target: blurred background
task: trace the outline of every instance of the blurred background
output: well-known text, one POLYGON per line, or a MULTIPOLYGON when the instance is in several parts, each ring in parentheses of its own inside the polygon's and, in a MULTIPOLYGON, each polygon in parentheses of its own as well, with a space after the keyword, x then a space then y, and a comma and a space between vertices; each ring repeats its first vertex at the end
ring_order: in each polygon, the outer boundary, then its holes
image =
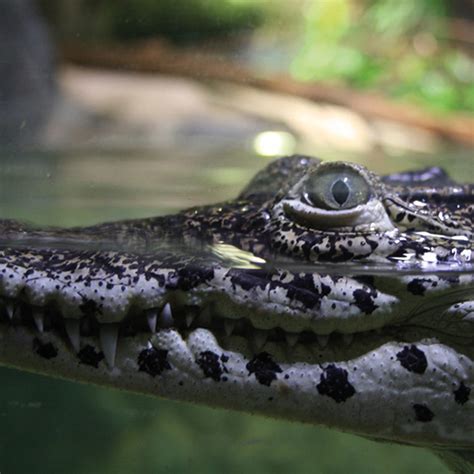
MULTIPOLYGON (((434 165, 444 166, 456 179, 468 182, 474 180, 474 2, 470 0, 121 0, 0 0, 0 215, 42 224, 81 225, 107 220, 155 215, 233 197, 249 178, 276 156, 302 152, 330 160, 352 160, 383 173, 434 165)), ((378 444, 332 431, 142 397, 0 369, 0 471, 7 473, 40 472, 173 472, 321 472, 447 473, 435 456, 410 448, 378 444)))

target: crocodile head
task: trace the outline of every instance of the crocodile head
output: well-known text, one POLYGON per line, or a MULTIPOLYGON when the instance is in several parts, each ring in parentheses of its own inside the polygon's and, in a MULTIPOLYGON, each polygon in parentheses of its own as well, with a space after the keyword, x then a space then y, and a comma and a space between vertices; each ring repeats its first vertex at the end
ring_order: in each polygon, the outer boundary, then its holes
POLYGON ((296 156, 279 159, 260 172, 234 201, 187 210, 175 215, 68 229, 37 228, 9 220, 0 221, 0 364, 160 396, 329 426, 379 440, 387 440, 472 456, 474 443, 474 289, 471 258, 473 227, 473 186, 453 183, 439 168, 379 177, 359 165, 347 163, 323 163, 308 157, 296 156))

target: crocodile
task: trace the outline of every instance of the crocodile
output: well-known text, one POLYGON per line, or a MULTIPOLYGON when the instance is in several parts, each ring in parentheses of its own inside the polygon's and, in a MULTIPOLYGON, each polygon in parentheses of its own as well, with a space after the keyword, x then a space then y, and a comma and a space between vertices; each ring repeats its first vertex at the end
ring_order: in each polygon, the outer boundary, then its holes
POLYGON ((457 473, 473 472, 474 460, 474 278, 472 259, 473 239, 474 185, 456 183, 439 167, 380 176, 357 164, 325 161, 296 154, 273 161, 253 178, 234 201, 183 210, 177 214, 72 228, 40 227, 9 219, 0 220, 0 365, 157 396, 331 427, 379 441, 399 443, 432 449, 457 473))

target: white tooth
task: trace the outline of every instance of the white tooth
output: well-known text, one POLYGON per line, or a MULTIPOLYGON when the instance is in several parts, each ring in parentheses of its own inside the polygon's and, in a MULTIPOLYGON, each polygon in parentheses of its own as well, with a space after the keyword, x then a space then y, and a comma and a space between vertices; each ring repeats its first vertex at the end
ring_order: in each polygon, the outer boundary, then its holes
POLYGON ((102 324, 100 327, 100 339, 101 347, 104 353, 105 358, 107 363, 110 368, 113 368, 115 364, 115 359, 117 346, 118 332, 118 324, 102 324))
POLYGON ((65 319, 64 324, 65 322, 65 328, 71 344, 73 348, 78 353, 80 349, 80 320, 76 319, 65 319))
POLYGON ((327 346, 329 339, 329 335, 317 335, 317 341, 321 348, 325 348, 327 346))
POLYGON ((170 304, 168 303, 167 302, 163 308, 161 315, 161 322, 164 328, 165 327, 169 327, 173 326, 174 321, 170 304))
POLYGON ((156 328, 158 313, 156 309, 151 309, 146 312, 146 315, 149 327, 151 332, 154 333, 156 332, 156 328))
POLYGON ((34 308, 33 311, 33 318, 38 331, 43 334, 44 329, 43 316, 43 312, 38 308, 34 308))
POLYGON ((346 346, 348 346, 352 343, 354 336, 353 334, 343 334, 343 341, 346 346))
POLYGON ((286 339, 287 343, 290 347, 294 347, 298 341, 299 335, 294 333, 287 333, 286 335, 286 339))
POLYGON ((190 313, 188 313, 185 318, 186 324, 187 327, 189 328, 194 320, 195 316, 194 314, 190 313))
POLYGON ((15 308, 13 304, 8 302, 6 304, 6 308, 7 314, 10 320, 13 319, 14 314, 15 312, 15 308))
POLYGON ((262 330, 254 330, 253 333, 253 350, 256 352, 262 349, 265 344, 267 340, 268 336, 267 332, 262 330))
POLYGON ((235 326, 235 321, 233 320, 227 319, 225 320, 224 321, 224 331, 226 335, 227 336, 233 335, 231 334, 233 333, 235 326))

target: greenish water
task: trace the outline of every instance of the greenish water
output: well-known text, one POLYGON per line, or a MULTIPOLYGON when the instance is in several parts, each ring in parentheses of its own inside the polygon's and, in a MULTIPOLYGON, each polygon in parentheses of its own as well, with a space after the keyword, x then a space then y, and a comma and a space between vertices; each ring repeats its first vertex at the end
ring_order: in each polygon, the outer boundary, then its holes
MULTIPOLYGON (((266 419, 260 417, 188 405, 42 377, 9 369, 0 369, 0 473, 32 473, 222 473, 353 473, 447 473, 446 468, 429 452, 412 448, 371 442, 361 438, 317 427, 266 419)), ((140 153, 42 153, 23 155, 4 154, 0 162, 0 215, 34 222, 40 224, 79 225, 114 219, 149 216, 232 197, 252 175, 269 161, 244 150, 214 151, 210 153, 191 152, 187 155, 140 153)), ((376 157, 351 157, 360 162, 365 161, 377 171, 393 171, 413 167, 447 164, 455 177, 468 181, 473 179, 473 159, 462 152, 451 156, 390 158, 376 157)))

